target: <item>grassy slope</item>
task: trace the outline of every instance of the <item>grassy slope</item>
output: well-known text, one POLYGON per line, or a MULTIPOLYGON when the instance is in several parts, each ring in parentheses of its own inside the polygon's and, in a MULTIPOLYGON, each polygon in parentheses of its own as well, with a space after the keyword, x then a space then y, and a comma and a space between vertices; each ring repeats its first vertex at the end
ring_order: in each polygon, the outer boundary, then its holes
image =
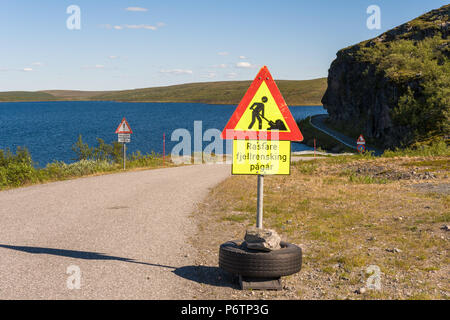
MULTIPOLYGON (((235 104, 239 103, 252 81, 227 81, 225 82, 195 83, 164 87, 120 91, 97 96, 93 99, 109 100, 128 101, 175 102, 189 102, 212 103, 235 104)), ((278 80, 277 83, 288 104, 293 105, 321 105, 320 100, 326 88, 326 78, 302 81, 288 80, 278 80)))
MULTIPOLYGON (((37 92, 0 92, 0 101, 26 101, 69 100, 107 100, 137 102, 190 102, 220 104, 237 104, 241 99, 250 85, 251 81, 226 81, 224 82, 216 82, 194 83, 171 86, 118 91, 82 91, 60 90, 52 90, 37 92)), ((286 101, 290 105, 321 105, 320 101, 326 89, 326 78, 320 78, 311 80, 278 80, 277 83, 286 101)))
POLYGON ((84 100, 89 99, 95 96, 107 93, 109 91, 90 91, 68 90, 47 90, 45 91, 40 91, 43 93, 47 93, 57 98, 65 100, 84 100))
POLYGON ((8 92, 0 92, 0 102, 11 101, 45 101, 58 100, 58 98, 48 93, 42 92, 37 92, 15 91, 10 91, 8 92))
MULTIPOLYGON (((298 274, 283 278, 286 289, 279 292, 249 292, 210 288, 210 292, 204 292, 210 298, 226 298, 230 296, 240 299, 393 299, 449 299, 448 286, 445 281, 449 271, 449 257, 444 253, 448 246, 449 232, 441 229, 442 225, 449 223, 450 196, 443 185, 449 183, 448 157, 367 158, 356 156, 348 156, 293 163, 290 176, 267 176, 265 180, 264 203, 264 227, 274 229, 289 242, 301 245, 304 255, 303 268, 298 274), (358 294, 354 291, 365 286, 369 276, 366 272, 369 265, 377 265, 381 270, 381 290, 369 290, 364 294, 358 294), (427 181, 421 178, 427 171, 436 177, 427 181)), ((217 256, 212 255, 222 242, 243 237, 247 227, 255 224, 256 200, 256 178, 252 176, 233 176, 215 187, 194 215, 199 221, 199 232, 195 239, 202 255, 199 259, 205 265, 217 265, 217 256)))

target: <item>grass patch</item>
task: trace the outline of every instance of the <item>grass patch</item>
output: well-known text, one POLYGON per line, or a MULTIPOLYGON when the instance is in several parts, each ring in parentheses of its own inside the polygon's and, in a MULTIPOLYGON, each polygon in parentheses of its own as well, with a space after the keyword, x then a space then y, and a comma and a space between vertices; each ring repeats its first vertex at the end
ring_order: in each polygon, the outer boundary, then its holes
POLYGON ((250 216, 249 214, 232 214, 234 215, 229 215, 222 217, 222 221, 240 222, 243 222, 249 220, 250 216))
POLYGON ((413 157, 421 157, 450 156, 450 148, 447 141, 442 139, 440 140, 431 142, 430 144, 416 144, 410 147, 400 149, 400 148, 393 150, 386 150, 382 156, 387 158, 398 157, 406 157, 404 156, 413 157))
POLYGON ((306 174, 312 174, 317 168, 317 164, 310 162, 303 161, 293 162, 293 166, 301 172, 301 173, 306 174))
MULTIPOLYGON (((27 149, 18 147, 15 153, 8 150, 0 150, 0 190, 38 183, 42 183, 69 179, 84 176, 113 172, 122 171, 122 151, 121 147, 117 142, 111 145, 105 144, 102 139, 98 139, 98 146, 92 147, 84 143, 80 135, 78 140, 73 146, 76 162, 68 164, 61 161, 56 161, 48 164, 43 168, 38 168, 33 161, 27 149)), ((142 168, 154 168, 173 165, 168 161, 164 162, 160 156, 154 153, 148 154, 143 154, 138 151, 127 156, 127 170, 142 168)))
POLYGON ((403 166, 410 167, 425 167, 429 169, 431 170, 429 171, 445 170, 449 171, 450 167, 450 161, 447 159, 429 159, 431 160, 415 161, 414 161, 403 164, 403 166))
MULTIPOLYGON (((284 239, 302 246, 305 254, 302 281, 293 275, 289 284, 306 299, 319 285, 327 288, 321 297, 330 298, 343 297, 373 299, 406 299, 427 292, 432 299, 447 297, 440 291, 432 288, 446 273, 448 261, 444 253, 448 235, 438 227, 450 219, 449 203, 446 196, 432 197, 410 191, 410 182, 406 180, 393 181, 389 183, 382 179, 360 176, 352 176, 348 163, 357 167, 369 166, 384 167, 388 161, 393 169, 419 161, 429 162, 437 159, 401 157, 394 158, 349 156, 337 161, 333 158, 293 164, 293 169, 290 176, 267 176, 265 180, 264 211, 264 227, 275 229, 284 239), (377 265, 382 273, 381 277, 382 291, 370 290, 363 295, 352 294, 355 290, 363 286, 368 276, 365 271, 369 265, 377 265), (413 278, 422 280, 422 284, 412 281, 413 278)), ((208 234, 228 234, 229 239, 242 238, 247 227, 256 223, 256 180, 254 176, 234 176, 214 188, 208 200, 208 215, 218 214, 223 222, 234 222, 226 226, 209 225, 208 234)), ((444 177, 436 178, 432 183, 444 183, 444 177)), ((444 162, 433 162, 437 166, 444 162)))
POLYGON ((349 177, 349 181, 356 184, 385 184, 389 181, 387 179, 381 178, 377 178, 365 175, 361 175, 351 174, 349 177))

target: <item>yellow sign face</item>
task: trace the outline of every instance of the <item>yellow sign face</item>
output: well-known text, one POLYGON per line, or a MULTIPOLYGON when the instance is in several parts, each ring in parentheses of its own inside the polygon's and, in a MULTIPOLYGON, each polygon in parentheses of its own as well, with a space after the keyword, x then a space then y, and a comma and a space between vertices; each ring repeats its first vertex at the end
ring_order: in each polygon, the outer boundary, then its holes
POLYGON ((249 175, 253 174, 270 175, 290 175, 290 165, 291 143, 290 141, 267 140, 233 140, 233 151, 232 174, 244 174, 249 175))
POLYGON ((291 132, 265 81, 263 81, 247 108, 238 122, 234 130, 251 131, 257 131, 278 130, 281 132, 291 132))

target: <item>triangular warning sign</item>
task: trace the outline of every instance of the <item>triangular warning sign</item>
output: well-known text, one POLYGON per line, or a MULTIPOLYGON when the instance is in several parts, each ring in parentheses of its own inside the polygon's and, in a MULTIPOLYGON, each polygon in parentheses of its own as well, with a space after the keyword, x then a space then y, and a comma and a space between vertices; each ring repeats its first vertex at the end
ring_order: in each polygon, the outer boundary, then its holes
POLYGON ((365 140, 363 136, 361 135, 363 134, 361 134, 358 139, 357 142, 360 143, 365 143, 365 140))
POLYGON ((263 66, 249 88, 222 132, 222 139, 245 139, 246 136, 262 136, 267 139, 271 139, 273 134, 275 139, 278 134, 278 140, 302 141, 303 137, 289 109, 280 92, 267 67, 263 66))
POLYGON ((118 134, 131 134, 133 133, 128 123, 125 118, 123 118, 120 124, 116 130, 115 133, 118 134))

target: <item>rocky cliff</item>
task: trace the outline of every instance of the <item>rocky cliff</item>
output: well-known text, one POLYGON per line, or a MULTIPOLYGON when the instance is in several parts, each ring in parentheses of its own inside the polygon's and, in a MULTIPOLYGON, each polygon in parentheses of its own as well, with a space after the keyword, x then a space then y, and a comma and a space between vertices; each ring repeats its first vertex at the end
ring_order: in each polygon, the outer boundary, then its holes
POLYGON ((377 37, 339 51, 329 70, 328 87, 322 101, 330 116, 329 123, 339 130, 356 137, 361 133, 371 142, 386 148, 408 145, 421 140, 450 133, 450 48, 448 38, 450 4, 429 12, 411 21, 386 32, 377 37))

